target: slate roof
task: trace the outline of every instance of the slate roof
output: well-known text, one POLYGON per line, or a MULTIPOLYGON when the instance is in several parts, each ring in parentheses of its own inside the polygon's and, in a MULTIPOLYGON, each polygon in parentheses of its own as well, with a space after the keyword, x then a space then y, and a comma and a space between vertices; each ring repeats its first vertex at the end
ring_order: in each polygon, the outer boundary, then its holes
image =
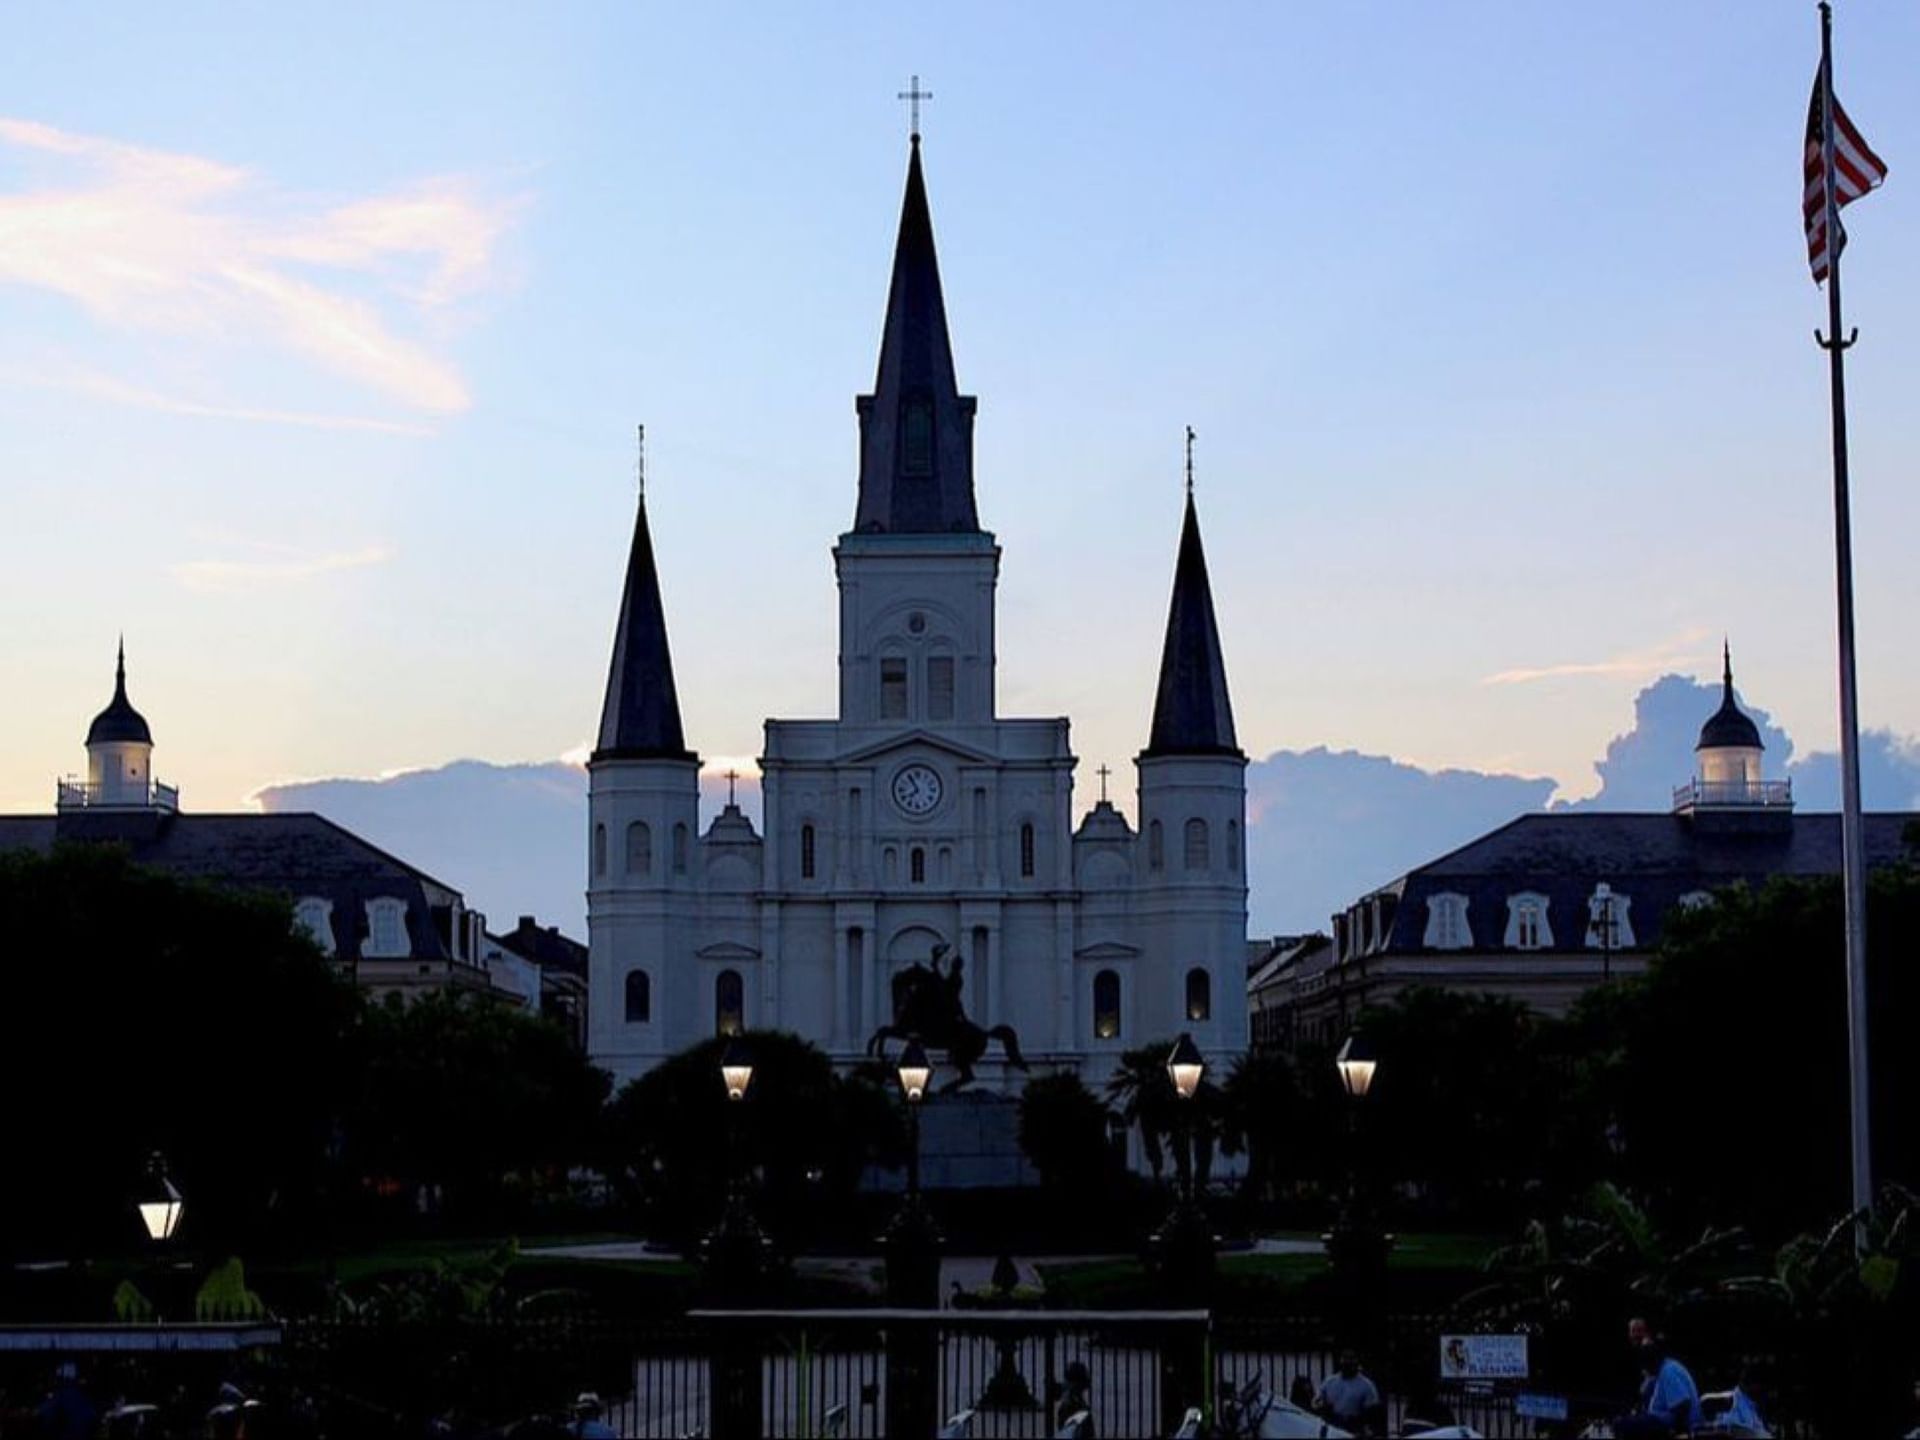
MULTIPOLYGON (((1585 811, 1525 815, 1375 891, 1393 906, 1382 944, 1368 951, 1423 951, 1428 897, 1445 891, 1466 895, 1473 951, 1503 950, 1509 897, 1526 890, 1546 895, 1554 950, 1584 950, 1589 898, 1600 881, 1631 901, 1628 914, 1637 950, 1657 945, 1664 918, 1686 895, 1743 881, 1757 888, 1773 876, 1837 875, 1841 868, 1840 817, 1831 813, 1744 815, 1734 812, 1703 816, 1585 811)), ((1868 865, 1883 866, 1916 854, 1902 840, 1906 826, 1920 816, 1879 812, 1863 817, 1868 865)))
POLYGON ((533 916, 523 914, 514 930, 491 937, 501 946, 524 959, 541 966, 543 970, 555 970, 586 977, 589 947, 566 936, 553 926, 540 927, 533 916))
POLYGON ((921 160, 919 136, 912 143, 874 392, 856 399, 861 435, 859 491, 854 526, 856 532, 943 533, 979 531, 973 484, 973 427, 976 399, 959 394, 921 160))
POLYGON ((1195 504, 1189 490, 1178 555, 1149 740, 1142 758, 1170 755, 1239 755, 1225 668, 1195 504))
POLYGON ((147 721, 131 704, 126 693, 124 647, 123 641, 117 657, 115 691, 107 707, 94 718, 90 725, 86 742, 89 747, 97 743, 134 742, 152 745, 152 738, 147 721))
POLYGON ((662 598, 643 496, 638 507, 612 653, 597 744, 591 760, 634 759, 695 760, 694 754, 686 748, 675 687, 662 598))
POLYGON ((294 900, 312 896, 330 901, 337 959, 356 960, 366 928, 366 902, 376 898, 401 898, 407 903, 407 927, 414 958, 450 959, 448 905, 458 892, 319 815, 293 812, 262 814, 186 814, 156 810, 64 812, 56 816, 0 816, 0 850, 25 849, 45 853, 57 842, 124 844, 134 862, 178 875, 239 888, 275 892, 294 900))

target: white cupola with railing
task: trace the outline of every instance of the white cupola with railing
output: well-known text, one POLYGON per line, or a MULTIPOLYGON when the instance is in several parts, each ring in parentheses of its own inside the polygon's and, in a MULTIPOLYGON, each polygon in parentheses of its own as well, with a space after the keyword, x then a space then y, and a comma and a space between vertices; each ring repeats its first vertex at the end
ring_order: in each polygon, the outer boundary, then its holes
POLYGON ((178 789, 155 782, 151 773, 152 737, 146 719, 131 705, 126 692, 124 641, 117 658, 115 692, 108 706, 93 719, 87 736, 88 768, 86 778, 70 777, 57 781, 56 800, 58 810, 107 808, 177 810, 178 789))
POLYGON ((1729 644, 1723 652, 1723 697, 1721 706, 1705 723, 1695 748, 1699 770, 1695 779, 1675 790, 1674 807, 1677 814, 1707 809, 1757 808, 1791 809, 1791 781, 1766 781, 1762 772, 1763 742, 1754 721, 1742 710, 1735 699, 1729 644))

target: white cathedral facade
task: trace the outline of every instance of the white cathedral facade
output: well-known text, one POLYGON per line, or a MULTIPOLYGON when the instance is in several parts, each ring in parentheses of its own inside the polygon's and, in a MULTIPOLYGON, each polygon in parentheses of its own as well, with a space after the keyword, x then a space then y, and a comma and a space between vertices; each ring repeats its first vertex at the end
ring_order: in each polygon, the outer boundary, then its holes
MULTIPOLYGON (((1139 830, 1104 799, 1073 826, 1070 720, 1000 716, 995 697, 995 595, 1002 550, 976 516, 972 468, 975 399, 958 392, 917 138, 912 149, 874 393, 859 397, 860 469, 854 524, 833 546, 839 593, 838 717, 765 722, 762 830, 731 803, 700 831, 696 758, 683 734, 644 498, 636 522, 596 747, 589 764, 589 1054, 621 1083, 707 1036, 738 1030, 788 1029, 850 1063, 893 1014, 893 978, 941 948, 961 961, 961 1000, 975 1024, 1013 1027, 1034 1070, 1072 1068, 1097 1087, 1124 1049, 1187 1032, 1220 1069, 1247 1046, 1244 756, 1238 747, 1196 513, 1188 496, 1150 732, 1136 763, 1139 830)), ((985 1086, 1006 1084, 998 1046, 980 1069, 985 1086)))

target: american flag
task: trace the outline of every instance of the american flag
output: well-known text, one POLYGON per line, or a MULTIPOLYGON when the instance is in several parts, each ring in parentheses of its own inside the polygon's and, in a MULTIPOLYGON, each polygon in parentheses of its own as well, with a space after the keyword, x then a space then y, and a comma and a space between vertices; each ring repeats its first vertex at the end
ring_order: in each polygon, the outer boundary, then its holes
MULTIPOLYGON (((1816 285, 1827 280, 1830 256, 1827 233, 1824 98, 1827 87, 1824 67, 1816 76, 1809 109, 1805 143, 1803 207, 1811 271, 1816 285)), ((1836 256, 1845 248, 1846 235, 1837 218, 1839 209, 1877 187, 1887 176, 1887 166, 1871 150, 1835 98, 1833 105, 1834 223, 1838 233, 1831 253, 1836 256)))

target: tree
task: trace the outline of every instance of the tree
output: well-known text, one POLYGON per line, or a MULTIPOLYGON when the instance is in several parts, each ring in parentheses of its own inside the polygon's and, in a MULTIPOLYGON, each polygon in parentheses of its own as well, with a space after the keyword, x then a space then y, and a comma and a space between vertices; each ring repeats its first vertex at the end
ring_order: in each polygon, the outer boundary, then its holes
POLYGON ((609 1108, 602 1168, 635 1200, 649 1207, 663 1229, 689 1242, 717 1219, 730 1174, 757 1175, 762 1225, 776 1232, 804 1223, 827 1206, 851 1203, 866 1164, 899 1165, 905 1158, 905 1124, 875 1066, 840 1077, 824 1052, 792 1033, 765 1031, 747 1035, 755 1070, 745 1099, 728 1101, 718 1067, 728 1039, 716 1036, 674 1055, 624 1087, 609 1108))
POLYGON ((1124 1051, 1106 1086, 1109 1102, 1115 1102, 1125 1123, 1140 1130, 1143 1150, 1156 1183, 1163 1178, 1167 1149, 1171 1141, 1176 1179, 1184 1185, 1190 1174, 1196 1187, 1204 1188, 1208 1181, 1214 1152, 1222 1139, 1223 1104, 1219 1085, 1205 1078, 1192 1098, 1183 1100, 1175 1090, 1165 1065, 1175 1042, 1167 1039, 1124 1051))
POLYGON ((1284 1179, 1308 1173, 1311 1157, 1324 1147, 1313 1144, 1318 1132, 1303 1104, 1293 1058, 1280 1052, 1255 1050, 1239 1057, 1221 1088, 1223 1142, 1231 1149, 1243 1149, 1248 1157, 1243 1185, 1246 1195, 1257 1201, 1275 1199, 1284 1179))
POLYGON ((243 1249, 266 1233, 283 1236, 309 1213, 328 1163, 328 1144, 348 1077, 346 1044, 358 1001, 293 923, 284 900, 233 892, 135 867, 117 847, 88 845, 0 855, 0 909, 10 925, 3 1029, 0 1038, 0 1145, 10 1178, 0 1191, 0 1244, 58 1254, 137 1240, 130 1199, 150 1150, 163 1150, 188 1201, 182 1239, 199 1249, 243 1249))
POLYGON ((1019 1104, 1019 1144, 1040 1174, 1044 1185, 1064 1193, 1080 1192, 1101 1185, 1111 1175, 1113 1164, 1106 1137, 1107 1110, 1076 1074, 1065 1072, 1036 1077, 1025 1085, 1019 1104))

